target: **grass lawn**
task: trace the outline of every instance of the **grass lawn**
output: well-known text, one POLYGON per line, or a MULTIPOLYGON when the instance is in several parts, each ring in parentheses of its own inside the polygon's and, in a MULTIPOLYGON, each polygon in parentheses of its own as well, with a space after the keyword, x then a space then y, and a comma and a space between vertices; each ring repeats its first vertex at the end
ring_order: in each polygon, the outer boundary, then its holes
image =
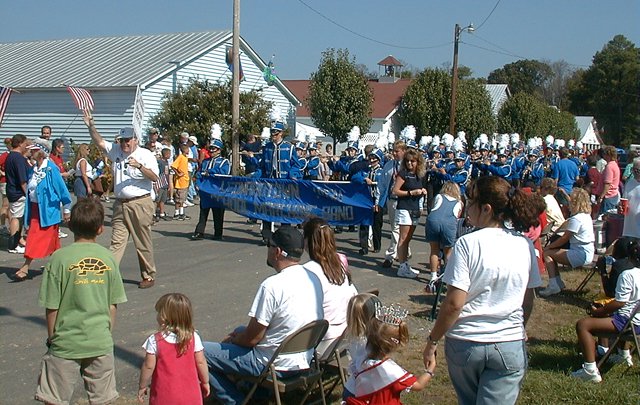
MULTIPOLYGON (((587 304, 600 293, 600 279, 596 274, 581 294, 576 294, 571 290, 578 286, 587 273, 583 270, 563 271, 562 276, 569 290, 549 299, 536 298, 534 311, 527 328, 528 336, 529 367, 522 388, 518 404, 640 404, 640 361, 634 353, 634 367, 628 368, 624 365, 613 365, 603 376, 603 380, 600 384, 587 383, 573 379, 569 373, 581 367, 582 361, 574 328, 577 320, 586 316, 585 309, 587 304)), ((433 297, 417 289, 416 294, 408 297, 407 305, 412 315, 409 321, 411 341, 395 358, 403 367, 415 373, 420 373, 424 368, 422 364, 422 353, 430 325, 427 319, 433 297)), ((441 347, 438 358, 439 362, 434 382, 424 392, 403 394, 402 400, 404 404, 456 404, 457 400, 447 372, 445 356, 441 347)), ((388 302, 389 297, 380 297, 383 301, 388 302)))

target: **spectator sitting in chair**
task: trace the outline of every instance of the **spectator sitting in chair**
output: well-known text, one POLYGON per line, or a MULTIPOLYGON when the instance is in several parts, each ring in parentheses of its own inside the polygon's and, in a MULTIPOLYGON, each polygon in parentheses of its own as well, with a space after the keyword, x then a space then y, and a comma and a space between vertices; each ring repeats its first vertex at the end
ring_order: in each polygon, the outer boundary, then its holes
MULTIPOLYGON (((274 232, 267 242, 268 249, 267 264, 275 269, 277 273, 263 281, 259 288, 249 312, 250 319, 246 328, 238 328, 221 342, 205 342, 204 347, 210 375, 210 381, 213 393, 220 402, 227 405, 243 403, 244 395, 228 377, 232 375, 258 376, 285 338, 312 321, 323 319, 323 301, 322 284, 316 275, 302 267, 299 263, 304 248, 303 235, 294 227, 283 227, 274 232)), ((310 368, 313 351, 308 352, 280 355, 274 363, 276 371, 283 377, 296 375, 302 371, 310 368)))
POLYGON ((545 266, 549 274, 549 283, 547 287, 539 292, 540 296, 545 297, 557 294, 564 288, 564 283, 561 278, 558 269, 558 264, 568 265, 574 268, 584 266, 593 260, 595 239, 591 215, 591 204, 589 194, 583 188, 574 188, 571 194, 570 203, 571 217, 559 228, 564 232, 562 236, 547 245, 544 251, 545 266), (570 245, 569 250, 562 248, 568 241, 570 245))
MULTIPOLYGON (((640 299, 640 241, 636 241, 631 249, 629 257, 635 267, 620 274, 615 291, 615 299, 600 307, 592 306, 588 311, 591 316, 579 320, 576 325, 576 331, 585 361, 582 368, 572 373, 572 377, 591 382, 601 382, 602 378, 596 364, 596 347, 593 341, 593 335, 612 334, 618 334, 628 321, 640 299)), ((628 365, 632 364, 631 357, 629 350, 622 350, 613 361, 624 362, 628 365)), ((631 322, 636 333, 640 333, 640 314, 636 313, 631 322)))

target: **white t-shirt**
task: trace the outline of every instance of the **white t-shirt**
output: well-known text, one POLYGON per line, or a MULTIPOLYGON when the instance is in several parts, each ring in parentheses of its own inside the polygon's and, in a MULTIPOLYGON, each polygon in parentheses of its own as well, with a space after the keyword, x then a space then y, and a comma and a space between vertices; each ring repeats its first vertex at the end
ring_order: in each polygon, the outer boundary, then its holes
MULTIPOLYGON (((147 339, 142 346, 147 353, 155 355, 157 352, 157 343, 155 338, 155 334, 151 334, 147 339)), ((194 333, 194 352, 198 352, 204 350, 203 344, 199 335, 196 330, 194 333)), ((166 342, 172 344, 177 344, 177 336, 172 332, 164 332, 163 336, 166 342)))
POLYGON ((463 340, 479 342, 500 342, 520 340, 524 338, 524 323, 522 305, 526 289, 542 286, 533 244, 530 240, 517 232, 501 228, 484 228, 462 236, 456 242, 444 273, 444 282, 467 293, 466 301, 458 318, 446 334, 447 337, 463 340))
POLYGON ((628 210, 627 214, 624 218, 623 236, 627 236, 640 238, 640 183, 632 176, 626 182, 624 190, 624 198, 628 199, 628 210))
POLYGON ((553 224, 550 231, 555 232, 565 221, 565 219, 561 209, 557 201, 553 195, 549 194, 543 197, 545 201, 546 205, 546 212, 548 221, 553 221, 553 224))
POLYGON ((119 144, 114 144, 104 140, 105 150, 112 164, 112 171, 114 175, 114 191, 116 198, 123 199, 138 197, 152 192, 152 181, 145 176, 139 169, 131 167, 128 163, 129 158, 132 157, 139 163, 151 170, 157 175, 159 174, 158 164, 153 152, 138 145, 135 150, 129 154, 125 154, 122 150, 119 144))
MULTIPOLYGON (((282 341, 291 334, 312 321, 323 319, 323 300, 322 285, 319 278, 314 274, 306 270, 300 265, 293 265, 270 277, 263 281, 258 290, 248 315, 255 318, 259 324, 267 327, 264 337, 254 348, 254 352, 258 361, 266 365, 282 341)), ((276 370, 291 370, 308 369, 314 352, 310 350, 309 352, 280 355, 274 363, 276 370)))
MULTIPOLYGON (((636 267, 622 272, 619 277, 616 285, 615 294, 615 300, 619 302, 623 302, 626 304, 616 312, 617 313, 628 318, 631 314, 636 305, 640 299, 640 268, 636 267)), ((640 326, 640 312, 634 316, 632 323, 635 325, 640 326)))
POLYGON ((569 241, 571 244, 584 245, 593 244, 595 240, 593 228, 593 223, 590 215, 585 213, 578 213, 578 214, 571 216, 567 221, 565 228, 567 231, 574 232, 569 241))
POLYGON ((322 340, 334 339, 342 335, 347 325, 346 321, 348 303, 352 296, 357 295, 357 291, 354 285, 350 284, 345 274, 345 279, 342 285, 331 284, 325 275, 321 266, 316 261, 309 261, 302 266, 317 275, 321 283, 324 297, 323 303, 324 319, 329 322, 329 329, 322 340))
POLYGON ((91 164, 90 164, 86 158, 80 158, 76 164, 75 171, 75 177, 82 177, 82 174, 80 164, 83 159, 86 163, 86 169, 84 174, 91 180, 95 177, 95 170, 91 164))

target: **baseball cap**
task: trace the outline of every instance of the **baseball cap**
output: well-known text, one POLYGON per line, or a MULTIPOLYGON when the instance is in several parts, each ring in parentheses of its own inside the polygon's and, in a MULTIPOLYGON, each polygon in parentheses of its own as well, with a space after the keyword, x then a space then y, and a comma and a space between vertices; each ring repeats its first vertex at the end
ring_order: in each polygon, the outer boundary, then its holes
POLYGON ((272 234, 272 235, 268 242, 268 246, 278 247, 283 250, 283 255, 288 257, 299 258, 302 256, 304 248, 304 239, 302 234, 294 227, 282 227, 272 234))
POLYGON ((133 127, 125 127, 121 129, 120 130, 118 136, 119 138, 124 139, 134 138, 135 137, 135 133, 133 127))
POLYGON ((191 135, 191 136, 188 137, 188 140, 192 142, 197 145, 198 144, 198 140, 196 136, 191 135))

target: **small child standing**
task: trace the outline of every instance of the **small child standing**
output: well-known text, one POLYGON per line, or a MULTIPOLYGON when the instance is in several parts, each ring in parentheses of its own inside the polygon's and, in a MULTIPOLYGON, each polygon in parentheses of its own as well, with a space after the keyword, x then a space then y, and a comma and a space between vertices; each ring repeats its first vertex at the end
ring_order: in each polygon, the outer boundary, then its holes
POLYGON ((356 364, 361 364, 367 357, 367 352, 366 347, 367 343, 366 336, 366 327, 370 320, 374 318, 376 305, 382 305, 379 299, 376 295, 368 293, 360 293, 350 299, 347 308, 347 326, 345 330, 345 339, 348 344, 347 350, 351 359, 349 366, 349 376, 345 384, 345 388, 343 394, 343 399, 354 396, 355 388, 355 380, 356 364))
POLYGON ((162 296, 155 305, 159 327, 159 332, 152 335, 145 341, 143 347, 146 351, 146 356, 141 369, 139 384, 138 401, 142 403, 151 384, 149 404, 201 404, 203 396, 208 397, 210 390, 208 368, 205 360, 201 338, 195 330, 192 321, 192 308, 190 300, 185 295, 178 293, 170 293, 162 296))
POLYGON ((400 394, 404 391, 422 391, 434 376, 435 362, 431 363, 425 373, 417 377, 403 369, 389 357, 396 349, 408 342, 408 329, 404 320, 408 314, 407 310, 392 306, 388 307, 376 304, 375 317, 367 323, 367 357, 361 364, 356 364, 354 397, 346 398, 346 405, 401 405, 400 394))
POLYGON ((69 228, 74 234, 74 243, 55 252, 44 270, 39 296, 39 304, 46 308, 48 337, 46 342, 48 350, 43 359, 35 399, 48 403, 70 403, 75 383, 73 376, 80 373, 84 381, 90 403, 109 403, 117 398, 114 362, 112 330, 114 325, 117 305, 127 301, 118 265, 110 251, 96 243, 96 237, 103 232, 104 208, 97 199, 79 199, 77 203, 72 207, 69 228))
POLYGON ((173 182, 175 193, 174 197, 175 207, 174 220, 180 220, 191 219, 185 213, 184 208, 187 196, 190 180, 188 168, 189 168, 189 162, 187 156, 189 152, 189 144, 181 144, 180 149, 181 153, 177 156, 171 166, 175 174, 173 176, 173 182))

